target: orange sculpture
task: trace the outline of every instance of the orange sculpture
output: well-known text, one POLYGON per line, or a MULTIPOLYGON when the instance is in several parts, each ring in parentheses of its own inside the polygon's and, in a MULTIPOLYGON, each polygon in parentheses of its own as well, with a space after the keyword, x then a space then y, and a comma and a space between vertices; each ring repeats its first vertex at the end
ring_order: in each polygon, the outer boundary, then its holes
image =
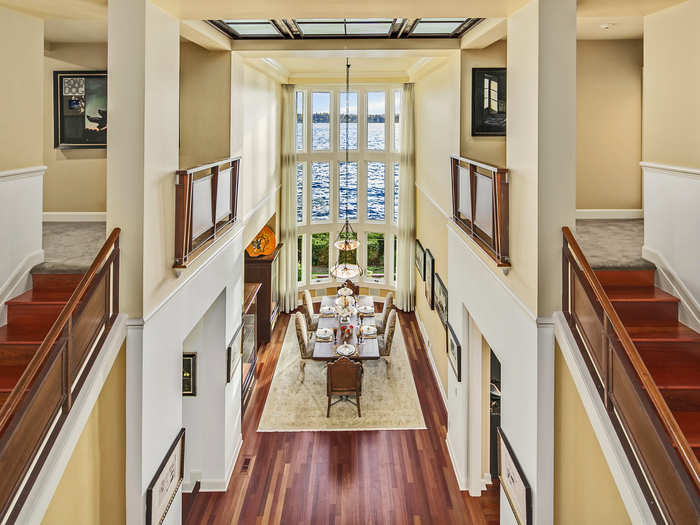
POLYGON ((256 236, 246 249, 249 256, 256 257, 273 254, 276 246, 276 240, 274 232, 266 225, 256 236))

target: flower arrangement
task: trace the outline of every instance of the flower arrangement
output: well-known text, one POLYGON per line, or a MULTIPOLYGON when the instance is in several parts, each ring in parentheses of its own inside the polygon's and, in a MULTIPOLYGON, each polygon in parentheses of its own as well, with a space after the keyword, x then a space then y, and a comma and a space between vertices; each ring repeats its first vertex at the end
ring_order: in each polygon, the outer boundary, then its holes
POLYGON ((340 328, 340 334, 342 341, 342 342, 347 343, 352 336, 354 327, 353 325, 341 325, 340 328))

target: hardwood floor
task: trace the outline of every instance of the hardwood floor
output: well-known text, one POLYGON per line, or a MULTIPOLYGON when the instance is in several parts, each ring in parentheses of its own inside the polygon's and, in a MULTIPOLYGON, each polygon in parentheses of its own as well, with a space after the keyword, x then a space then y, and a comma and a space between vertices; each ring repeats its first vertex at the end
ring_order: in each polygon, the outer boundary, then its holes
POLYGON ((200 493, 194 498, 187 494, 183 496, 183 523, 190 524, 310 523, 315 524, 467 524, 490 525, 498 522, 498 490, 481 498, 473 498, 459 491, 445 443, 446 414, 420 338, 415 315, 400 313, 400 321, 426 424, 427 430, 398 431, 320 432, 290 432, 256 433, 289 318, 286 314, 280 317, 269 343, 261 350, 258 363, 259 378, 243 422, 243 444, 227 491, 220 493, 200 493))

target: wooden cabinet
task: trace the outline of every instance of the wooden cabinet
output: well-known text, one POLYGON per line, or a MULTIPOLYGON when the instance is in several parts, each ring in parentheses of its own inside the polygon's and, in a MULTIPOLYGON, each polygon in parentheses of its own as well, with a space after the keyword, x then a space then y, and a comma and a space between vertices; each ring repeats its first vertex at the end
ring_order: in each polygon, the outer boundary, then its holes
POLYGON ((261 288, 258 294, 258 319, 257 328, 258 344, 262 345, 270 341, 272 331, 279 314, 279 290, 278 286, 279 266, 279 252, 283 245, 281 242, 270 256, 251 257, 245 254, 245 283, 261 283, 261 288))
POLYGON ((257 299, 259 291, 261 287, 261 283, 245 283, 242 321, 241 350, 241 404, 242 408, 241 414, 242 416, 253 391, 257 379, 256 372, 258 340, 257 334, 258 304, 257 299))

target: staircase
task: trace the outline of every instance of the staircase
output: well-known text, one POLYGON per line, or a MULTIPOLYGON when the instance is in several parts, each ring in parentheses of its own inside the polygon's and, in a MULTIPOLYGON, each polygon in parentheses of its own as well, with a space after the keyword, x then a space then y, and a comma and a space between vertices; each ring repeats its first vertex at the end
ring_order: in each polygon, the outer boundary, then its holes
POLYGON ((654 286, 654 270, 596 270, 596 274, 637 349, 652 377, 696 456, 700 460, 700 334, 678 321, 678 311, 679 299, 654 286))
POLYGON ((7 302, 7 324, 0 328, 0 408, 18 382, 22 374, 78 284, 84 274, 70 273, 34 273, 32 277, 33 288, 7 302))

